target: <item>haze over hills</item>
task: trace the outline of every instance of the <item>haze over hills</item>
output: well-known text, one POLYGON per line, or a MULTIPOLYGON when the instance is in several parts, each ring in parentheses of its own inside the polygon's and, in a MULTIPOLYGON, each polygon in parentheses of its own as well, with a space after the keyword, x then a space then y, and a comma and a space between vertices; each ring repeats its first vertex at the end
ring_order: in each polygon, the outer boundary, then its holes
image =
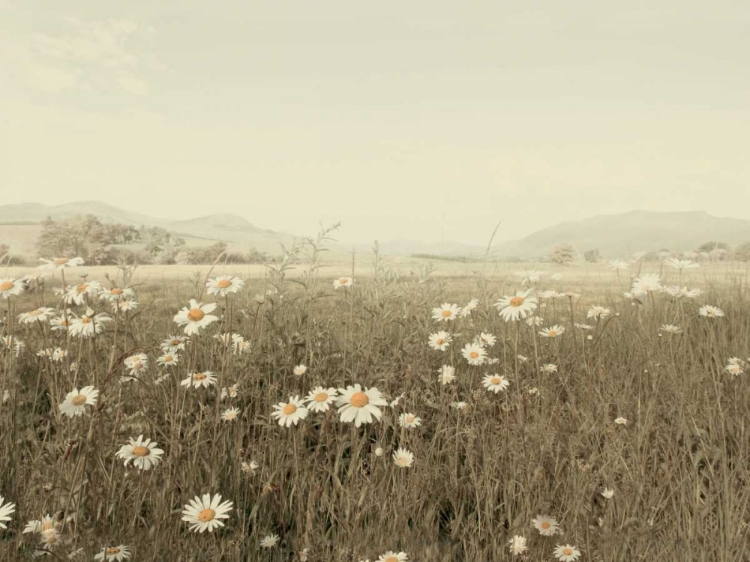
MULTIPOLYGON (((726 242, 731 246, 750 241, 750 220, 716 217, 704 212, 665 212, 632 211, 616 215, 602 215, 580 221, 560 223, 540 230, 521 239, 494 243, 490 253, 493 258, 546 258, 557 244, 572 244, 579 253, 597 248, 605 258, 626 257, 638 251, 656 251, 663 249, 681 251, 694 250, 702 243, 712 240, 726 242)), ((239 250, 255 249, 273 254, 279 254, 280 244, 289 245, 295 235, 257 227, 237 214, 218 214, 177 221, 152 217, 144 214, 124 210, 113 205, 96 201, 86 201, 53 206, 34 203, 0 206, 0 243, 10 244, 14 252, 33 255, 35 242, 40 230, 39 223, 48 216, 54 219, 64 219, 83 214, 93 214, 104 222, 164 228, 185 238, 188 245, 204 245, 222 241, 239 250)), ((422 254, 482 257, 486 247, 452 241, 398 240, 380 240, 380 251, 386 255, 401 255, 422 254)), ((333 251, 370 253, 373 242, 352 243, 335 236, 339 241, 328 244, 333 251)))
POLYGON ((716 217, 704 212, 653 212, 636 210, 616 215, 602 215, 580 221, 561 223, 538 231, 521 239, 494 245, 491 255, 503 258, 515 256, 529 258, 548 256, 555 246, 561 244, 572 244, 577 251, 581 253, 597 248, 603 257, 626 257, 638 251, 657 251, 663 249, 678 251, 694 250, 704 242, 713 241, 726 242, 731 246, 750 241, 750 220, 716 217))

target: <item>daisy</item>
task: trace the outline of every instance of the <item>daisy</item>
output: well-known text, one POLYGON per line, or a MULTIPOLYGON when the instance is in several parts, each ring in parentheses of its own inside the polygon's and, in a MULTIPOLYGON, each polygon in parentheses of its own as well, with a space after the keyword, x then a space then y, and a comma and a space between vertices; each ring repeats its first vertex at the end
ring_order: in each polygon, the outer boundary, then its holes
POLYGON ((554 338, 559 336, 563 334, 565 330, 564 326, 555 325, 549 328, 546 328, 539 332, 539 335, 546 338, 554 338))
POLYGON ((179 356, 173 352, 167 352, 157 358, 157 364, 164 366, 173 366, 177 364, 179 360, 179 356))
POLYGON ((421 425, 422 419, 411 413, 402 413, 399 417, 399 423, 401 427, 406 428, 415 428, 421 425))
POLYGON ((83 305, 86 301, 86 297, 95 297, 101 288, 101 284, 97 281, 91 281, 89 282, 85 282, 69 287, 65 297, 66 302, 70 304, 83 305))
POLYGON ((229 501, 221 502, 222 496, 217 493, 212 499, 210 494, 205 494, 201 497, 197 496, 186 505, 184 507, 182 521, 188 522, 192 531, 201 533, 205 531, 211 532, 216 528, 225 526, 221 519, 225 519, 230 518, 228 514, 233 508, 233 502, 229 501))
POLYGON ((643 295, 649 292, 659 292, 662 288, 659 275, 655 274, 647 274, 638 278, 633 282, 632 293, 635 295, 643 295))
POLYGON ((474 343, 470 343, 465 345, 461 352, 463 356, 467 361, 471 365, 481 365, 485 361, 486 355, 486 350, 480 345, 474 343))
POLYGON ((558 545, 553 552, 554 556, 561 562, 573 562, 578 559, 581 554, 582 553, 573 546, 567 545, 562 546, 558 545))
POLYGON ((522 536, 516 535, 509 540, 509 549, 512 554, 517 556, 523 554, 527 549, 527 539, 522 536))
POLYGON ((682 260, 674 258, 665 259, 664 263, 674 269, 682 270, 685 269, 693 269, 701 267, 699 264, 693 261, 689 260, 682 260))
POLYGON ((587 318, 593 318, 597 320, 608 317, 611 313, 609 308, 607 308, 600 306, 592 306, 587 312, 587 318))
POLYGON ((354 282, 353 278, 347 277, 342 277, 333 281, 333 285, 334 289, 345 288, 351 288, 354 282))
POLYGON ((42 307, 26 313, 19 314, 19 322, 23 324, 29 324, 37 321, 40 322, 45 323, 52 319, 55 312, 53 308, 42 307))
POLYGON ((244 287, 244 281, 238 277, 232 276, 220 276, 215 278, 208 280, 206 284, 208 294, 212 295, 223 296, 239 292, 244 287))
POLYGON ((262 538, 260 542, 260 546, 264 548, 269 549, 274 548, 278 543, 280 539, 279 535, 274 534, 270 534, 262 538))
POLYGON ((676 298, 689 298, 691 299, 696 298, 702 294, 702 291, 699 289, 689 289, 686 287, 675 286, 665 287, 664 291, 670 295, 676 298))
POLYGON ((340 420, 345 423, 354 422, 356 427, 360 427, 364 423, 372 423, 373 417, 377 420, 381 419, 382 413, 378 406, 386 406, 388 403, 382 396, 381 392, 375 387, 367 388, 363 390, 358 383, 353 386, 349 386, 345 389, 339 389, 340 396, 337 399, 338 411, 340 415, 340 420))
POLYGON ((296 366, 295 366, 293 370, 293 374, 297 376, 302 376, 306 373, 308 369, 306 365, 301 364, 296 366))
POLYGON ((467 402, 461 401, 455 401, 450 404, 450 408, 451 407, 458 410, 463 410, 468 406, 467 402))
POLYGON ((444 331, 440 331, 430 335, 429 338, 429 345, 432 349, 441 351, 445 351, 450 344, 452 340, 451 335, 444 331))
POLYGON ((560 531, 557 520, 547 515, 538 515, 532 521, 533 526, 538 530, 541 535, 546 536, 552 536, 560 531))
POLYGON ((104 313, 94 315, 93 311, 89 310, 79 318, 73 318, 70 322, 69 331, 72 336, 84 338, 92 337, 102 332, 104 328, 104 323, 111 321, 110 317, 104 313))
POLYGON ((21 280, 15 279, 11 279, 7 278, 5 279, 0 279, 0 295, 6 299, 10 298, 12 296, 17 296, 23 293, 25 288, 24 284, 21 280))
POLYGON ((188 335, 198 334, 200 330, 205 328, 213 322, 218 320, 217 316, 209 314, 217 308, 217 303, 208 303, 206 304, 200 303, 194 299, 189 300, 189 307, 185 307, 174 316, 174 322, 180 326, 184 326, 184 332, 188 335))
POLYGON ((4 498, 0 495, 0 528, 7 529, 7 526, 3 523, 11 520, 11 516, 15 511, 15 504, 11 503, 4 503, 4 498))
POLYGON ((228 397, 233 398, 237 398, 238 394, 239 383, 235 383, 227 388, 226 387, 222 388, 220 397, 222 400, 228 397))
POLYGON ((675 325, 667 324, 663 324, 660 329, 663 331, 673 335, 679 334, 683 331, 681 327, 675 325))
POLYGON ((538 300, 551 300, 557 298, 561 296, 557 291, 553 290, 545 290, 537 293, 538 300))
POLYGON ((100 552, 94 556, 94 560, 113 561, 121 562, 122 560, 129 559, 131 555, 130 552, 129 547, 125 545, 119 545, 117 546, 103 547, 101 552, 100 552))
POLYGON ((148 356, 144 353, 140 353, 127 357, 124 361, 124 365, 128 370, 129 368, 130 374, 144 373, 148 368, 148 356))
POLYGON ((240 409, 234 407, 231 408, 227 409, 221 414, 221 419, 226 422, 234 421, 238 417, 240 413, 240 409))
POLYGON ((584 323, 574 323, 575 327, 580 329, 583 330, 591 330, 595 329, 595 327, 584 323))
POLYGON ((480 344, 486 347, 490 347, 494 346, 497 340, 496 336, 490 333, 485 332, 481 332, 479 338, 478 337, 480 344))
POLYGON ((123 288, 114 287, 109 289, 101 289, 99 293, 99 298, 102 300, 115 301, 129 300, 135 298, 135 291, 130 288, 121 289, 123 288))
POLYGON ((499 309, 499 315, 506 321, 517 321, 525 318, 533 312, 537 307, 538 300, 535 297, 529 296, 530 291, 517 292, 515 296, 504 296, 495 303, 495 307, 499 309))
POLYGON ((538 316, 529 316, 525 321, 528 326, 540 326, 543 322, 543 318, 538 316))
POLYGON ((557 372, 558 369, 556 365, 552 364, 545 364, 541 367, 541 371, 545 373, 553 373, 557 372))
POLYGON ((724 316, 724 312, 720 309, 716 307, 708 305, 703 305, 699 310, 699 315, 705 317, 711 318, 722 317, 724 316))
POLYGON ((614 490, 606 488, 600 492, 601 496, 607 499, 611 499, 614 495, 614 490))
POLYGON ((393 461, 398 467, 403 468, 411 468, 414 461, 413 453, 403 448, 399 448, 398 450, 393 453, 393 461))
POLYGON ((619 260, 613 260, 608 262, 611 270, 615 271, 626 270, 629 268, 629 264, 627 262, 619 260))
POLYGON ((248 474, 253 474, 259 468, 259 464, 254 460, 249 462, 245 461, 241 462, 241 470, 248 474))
POLYGON ((615 424, 620 425, 627 425, 628 421, 627 419, 622 417, 619 417, 614 420, 614 422, 615 424))
POLYGON ((409 559, 407 553, 403 552, 396 553, 392 551, 388 551, 379 557, 376 562, 408 562, 409 559))
POLYGON ((86 386, 79 391, 75 389, 67 394, 65 399, 59 406, 61 413, 69 417, 81 416, 86 410, 85 405, 94 406, 97 404, 99 393, 93 386, 86 386))
POLYGON ((113 310, 115 313, 120 312, 126 312, 134 310, 138 308, 139 304, 136 300, 131 299, 127 299, 113 303, 113 310))
POLYGON ((55 528, 57 527, 57 523, 48 513, 40 520, 33 520, 28 522, 25 527, 22 533, 40 533, 43 531, 55 528))
POLYGON ((317 386, 307 395, 307 407, 310 411, 317 412, 327 412, 338 397, 338 391, 334 388, 325 388, 321 386, 317 386))
POLYGON ((49 528, 51 529, 42 530, 40 533, 40 542, 47 547, 51 547, 58 543, 60 536, 60 532, 55 528, 49 528))
POLYGON ((461 310, 461 308, 454 304, 447 303, 443 303, 439 308, 433 308, 432 313, 432 318, 439 322, 443 321, 447 322, 448 321, 453 320, 457 317, 461 310))
POLYGON ((733 358, 729 360, 727 365, 724 370, 729 374, 733 376, 737 376, 744 373, 744 369, 745 365, 744 361, 737 358, 733 358))
POLYGON ((235 355, 249 352, 251 349, 251 343, 240 336, 238 337, 242 339, 234 339, 233 344, 233 352, 235 355))
POLYGON ((185 336, 169 336, 161 345, 161 349, 173 352, 183 350, 185 349, 185 346, 189 339, 185 336))
POLYGON ((459 316, 463 318, 469 316, 472 311, 476 309, 479 303, 479 299, 472 299, 466 306, 460 309, 459 316))
POLYGON ((54 258, 50 260, 41 258, 39 261, 43 262, 42 265, 38 266, 38 269, 43 269, 60 270, 65 268, 76 267, 83 265, 85 261, 80 257, 73 258, 54 258))
POLYGON ((128 444, 122 446, 115 456, 124 460, 124 465, 127 466, 132 461, 134 466, 141 470, 148 471, 152 466, 156 466, 160 461, 164 451, 156 447, 157 443, 153 442, 149 439, 143 440, 143 435, 139 435, 137 439, 130 438, 128 444))
POLYGON ((300 420, 304 419, 308 416, 309 410, 304 406, 304 401, 297 396, 292 396, 287 403, 282 402, 277 405, 273 406, 274 411, 270 415, 277 419, 280 426, 292 427, 290 425, 297 425, 300 420))
POLYGON ((217 380, 211 371, 204 371, 206 372, 194 373, 190 375, 181 381, 181 385, 187 387, 192 386, 197 389, 201 387, 207 388, 212 385, 215 385, 217 380))
POLYGON ((438 371, 439 376, 438 377, 439 382, 443 385, 449 384, 455 380, 455 369, 452 367, 447 365, 443 365, 438 371))
POLYGON ((497 393, 506 389, 509 385, 509 381, 503 376, 496 374, 491 375, 486 375, 483 379, 482 383, 485 388, 489 391, 497 393))

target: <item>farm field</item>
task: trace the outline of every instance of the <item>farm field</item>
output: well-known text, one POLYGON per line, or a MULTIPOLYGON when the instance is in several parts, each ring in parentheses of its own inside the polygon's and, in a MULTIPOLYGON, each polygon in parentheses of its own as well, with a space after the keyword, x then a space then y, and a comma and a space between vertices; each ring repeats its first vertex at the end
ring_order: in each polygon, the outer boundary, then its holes
POLYGON ((400 561, 581 560, 745 560, 750 549, 750 393, 746 381, 750 352, 750 306, 747 264, 671 262, 564 266, 497 263, 469 264, 410 259, 356 257, 353 278, 351 260, 328 263, 317 258, 289 269, 258 266, 144 266, 131 271, 114 267, 4 268, 1 273, 0 416, 0 560, 28 560, 46 553, 50 560, 217 561, 400 561), (45 274, 22 284, 20 276, 45 274))

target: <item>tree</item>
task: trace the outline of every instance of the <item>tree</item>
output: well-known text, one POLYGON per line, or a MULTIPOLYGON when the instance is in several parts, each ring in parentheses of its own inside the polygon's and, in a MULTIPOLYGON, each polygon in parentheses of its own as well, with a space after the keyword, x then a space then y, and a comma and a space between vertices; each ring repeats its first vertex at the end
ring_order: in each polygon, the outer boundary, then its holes
POLYGON ((703 252, 710 253, 711 251, 719 249, 724 250, 729 250, 729 245, 723 242, 710 241, 702 244, 698 249, 699 252, 703 252))
POLYGON ((734 254, 735 258, 739 261, 750 261, 750 242, 746 242, 741 244, 735 249, 734 254))
POLYGON ((592 263, 596 263, 602 258, 598 249, 593 249, 585 252, 584 254, 584 258, 587 262, 592 263))
POLYGON ((562 265, 566 265, 570 263, 574 260, 574 255, 575 255, 573 247, 568 244, 566 245, 560 245, 555 247, 552 252, 550 258, 552 262, 558 264, 562 265))

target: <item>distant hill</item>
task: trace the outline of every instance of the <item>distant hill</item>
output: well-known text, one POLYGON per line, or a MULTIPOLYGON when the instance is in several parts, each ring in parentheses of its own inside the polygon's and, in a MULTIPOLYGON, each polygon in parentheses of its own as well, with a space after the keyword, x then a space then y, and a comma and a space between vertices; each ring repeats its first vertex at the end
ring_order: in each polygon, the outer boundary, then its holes
POLYGON ((705 212, 664 212, 633 211, 622 214, 614 215, 602 215, 581 221, 561 223, 538 231, 519 240, 501 243, 493 246, 492 255, 501 258, 514 257, 529 258, 549 256, 552 249, 558 244, 572 244, 580 253, 597 248, 603 257, 624 257, 638 251, 657 251, 661 249, 680 251, 694 250, 703 243, 711 240, 725 242, 733 246, 750 240, 750 220, 715 217, 705 212))
POLYGON ((48 216, 55 220, 67 219, 77 215, 95 214, 102 222, 124 224, 134 226, 159 227, 164 228, 186 239, 187 246, 198 245, 222 241, 229 243, 231 248, 239 251, 253 248, 275 254, 279 252, 280 243, 288 244, 293 239, 292 235, 256 227, 242 217, 232 214, 222 214, 198 217, 189 220, 177 221, 156 218, 143 214, 124 210, 115 206, 96 201, 83 201, 54 206, 32 203, 0 206, 0 243, 8 243, 16 253, 33 254, 35 241, 40 229, 38 224, 48 216))

